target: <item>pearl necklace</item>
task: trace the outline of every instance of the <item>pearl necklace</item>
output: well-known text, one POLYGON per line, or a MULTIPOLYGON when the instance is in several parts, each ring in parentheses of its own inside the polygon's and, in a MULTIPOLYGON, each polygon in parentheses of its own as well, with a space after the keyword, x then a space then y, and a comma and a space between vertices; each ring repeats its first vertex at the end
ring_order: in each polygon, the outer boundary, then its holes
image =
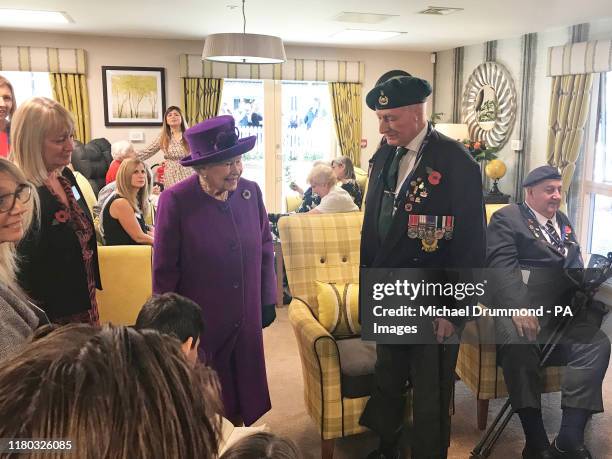
POLYGON ((199 182, 202 190, 209 195, 216 199, 224 202, 228 200, 229 192, 226 190, 219 194, 215 194, 211 189, 209 185, 202 177, 203 176, 198 176, 199 182))

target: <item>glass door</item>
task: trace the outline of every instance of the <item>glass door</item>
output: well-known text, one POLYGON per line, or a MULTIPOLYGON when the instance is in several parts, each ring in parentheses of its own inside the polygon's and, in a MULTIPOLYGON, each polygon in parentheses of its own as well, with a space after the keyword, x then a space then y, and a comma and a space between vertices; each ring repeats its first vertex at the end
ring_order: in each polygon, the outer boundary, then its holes
POLYGON ((265 170, 266 164, 264 138, 264 131, 265 119, 263 110, 264 106, 264 84, 262 80, 247 80, 225 79, 224 81, 219 115, 233 115, 241 137, 256 136, 257 140, 254 149, 242 155, 243 167, 243 177, 258 183, 263 192, 266 188, 265 170))

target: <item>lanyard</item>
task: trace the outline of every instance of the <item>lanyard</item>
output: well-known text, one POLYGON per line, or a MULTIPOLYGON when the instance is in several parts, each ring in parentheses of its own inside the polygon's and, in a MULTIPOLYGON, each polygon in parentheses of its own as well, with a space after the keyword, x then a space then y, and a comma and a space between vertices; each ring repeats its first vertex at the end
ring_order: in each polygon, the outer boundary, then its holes
MULTIPOLYGON (((403 196, 406 194, 408 186, 412 177, 420 163, 423 157, 424 151, 430 139, 433 130, 432 126, 429 122, 428 125, 427 132, 418 150, 414 165, 404 181, 398 193, 391 191, 387 191, 387 185, 385 182, 385 193, 389 193, 394 195, 394 214, 401 202, 403 196)), ((396 186, 392 189, 395 190, 396 186)))
MULTIPOLYGON (((523 203, 522 204, 529 214, 540 227, 548 234, 550 240, 554 245, 555 237, 551 232, 547 225, 541 225, 538 220, 535 214, 527 204, 523 203)), ((557 235, 562 244, 565 242, 565 235, 563 229, 563 227, 560 223, 559 226, 562 233, 557 235)), ((555 220, 556 220, 556 215, 554 216, 555 220)))

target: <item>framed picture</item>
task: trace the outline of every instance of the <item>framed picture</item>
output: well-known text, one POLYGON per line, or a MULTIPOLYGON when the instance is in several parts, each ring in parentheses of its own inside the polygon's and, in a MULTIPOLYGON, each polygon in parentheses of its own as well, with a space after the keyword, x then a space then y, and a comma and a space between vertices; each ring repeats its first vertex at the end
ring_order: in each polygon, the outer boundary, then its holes
POLYGON ((136 67, 102 66, 102 73, 104 108, 105 126, 161 126, 166 107, 165 94, 165 69, 156 67, 136 67))

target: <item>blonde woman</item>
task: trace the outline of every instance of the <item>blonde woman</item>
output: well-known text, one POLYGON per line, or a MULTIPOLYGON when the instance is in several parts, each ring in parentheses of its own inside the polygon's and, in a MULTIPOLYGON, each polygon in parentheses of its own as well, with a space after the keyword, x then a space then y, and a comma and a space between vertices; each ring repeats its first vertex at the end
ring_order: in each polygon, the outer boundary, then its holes
POLYGON ((332 168, 325 164, 320 164, 313 167, 307 179, 308 182, 311 186, 313 192, 321 198, 320 204, 306 213, 312 214, 317 213, 338 213, 358 211, 359 209, 348 192, 336 184, 338 180, 332 168))
POLYGON ((144 244, 153 245, 153 233, 147 227, 144 218, 149 206, 150 185, 144 162, 133 157, 122 161, 117 174, 116 184, 117 184, 116 192, 106 203, 102 212, 102 221, 105 245, 131 245, 144 244))
POLYGON ((12 162, 0 157, 0 361, 17 352, 21 346, 27 341, 37 327, 48 322, 43 312, 29 302, 17 282, 16 277, 17 264, 15 247, 21 240, 28 229, 34 212, 36 195, 22 173, 12 162))
POLYGON ((18 108, 12 120, 11 131, 11 141, 12 159, 22 170, 26 179, 36 187, 40 202, 40 223, 25 238, 17 248, 21 259, 19 281, 24 290, 47 314, 52 321, 57 323, 82 322, 98 325, 99 320, 95 289, 101 289, 95 230, 88 207, 74 175, 69 167, 74 146, 73 139, 74 125, 70 113, 58 103, 49 98, 30 98, 18 108))
POLYGON ((193 169, 182 166, 179 161, 189 155, 189 147, 185 139, 184 134, 186 127, 183 115, 179 107, 175 106, 171 106, 165 111, 162 129, 160 135, 146 148, 138 153, 138 159, 145 160, 162 151, 164 156, 165 164, 163 180, 164 190, 169 187, 193 174, 193 169))
POLYGON ((350 158, 346 156, 341 156, 333 159, 331 162, 331 166, 341 187, 350 194, 353 200, 358 207, 361 208, 362 200, 362 192, 356 181, 356 177, 353 164, 350 158))

